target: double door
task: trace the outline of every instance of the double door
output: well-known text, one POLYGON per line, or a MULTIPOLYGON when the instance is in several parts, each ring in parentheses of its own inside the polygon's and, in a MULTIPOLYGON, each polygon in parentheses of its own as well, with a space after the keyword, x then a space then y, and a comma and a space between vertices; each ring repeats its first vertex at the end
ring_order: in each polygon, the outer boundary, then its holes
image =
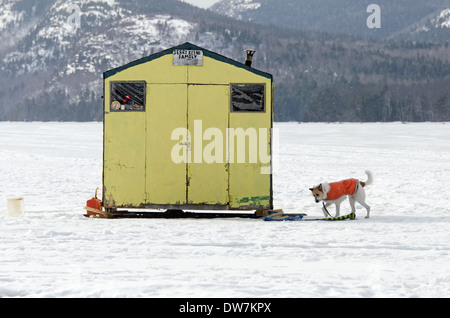
POLYGON ((143 195, 147 204, 153 206, 163 205, 168 206, 187 205, 192 207, 209 205, 220 206, 226 206, 229 202, 229 179, 228 166, 226 160, 226 138, 229 116, 229 85, 163 84, 149 84, 147 91, 147 105, 145 125, 145 187, 143 195))

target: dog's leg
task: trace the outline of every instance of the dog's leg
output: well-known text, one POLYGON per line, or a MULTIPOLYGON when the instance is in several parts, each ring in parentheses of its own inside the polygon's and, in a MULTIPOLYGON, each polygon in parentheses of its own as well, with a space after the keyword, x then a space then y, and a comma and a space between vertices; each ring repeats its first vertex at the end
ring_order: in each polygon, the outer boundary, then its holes
POLYGON ((366 208, 367 212, 366 218, 369 218, 370 216, 370 206, 365 203, 365 200, 366 196, 364 191, 360 191, 364 189, 361 188, 358 192, 356 196, 355 195, 355 200, 361 205, 365 208, 366 208))
POLYGON ((366 208, 367 212, 366 218, 369 218, 370 216, 370 206, 368 205, 364 202, 359 202, 362 206, 366 208))
POLYGON ((325 218, 329 217, 329 216, 326 210, 324 209, 327 208, 332 204, 330 202, 326 202, 325 204, 325 208, 323 207, 322 206, 322 210, 324 214, 325 218))
POLYGON ((356 200, 354 196, 349 196, 349 201, 351 208, 351 213, 356 213, 356 209, 355 204, 356 200))
POLYGON ((339 217, 340 215, 340 207, 341 201, 338 201, 335 203, 336 211, 335 217, 339 217))
POLYGON ((343 196, 341 197, 334 202, 336 206, 336 212, 335 217, 339 217, 340 215, 340 207, 341 203, 345 201, 347 197, 345 196, 343 196))

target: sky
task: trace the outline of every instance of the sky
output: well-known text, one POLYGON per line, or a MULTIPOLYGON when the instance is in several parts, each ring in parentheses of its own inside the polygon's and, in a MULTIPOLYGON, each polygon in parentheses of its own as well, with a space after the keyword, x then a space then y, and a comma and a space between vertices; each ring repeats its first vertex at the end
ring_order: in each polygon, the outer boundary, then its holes
POLYGON ((221 1, 219 0, 181 0, 183 1, 196 6, 203 8, 207 8, 214 4, 215 3, 221 1))

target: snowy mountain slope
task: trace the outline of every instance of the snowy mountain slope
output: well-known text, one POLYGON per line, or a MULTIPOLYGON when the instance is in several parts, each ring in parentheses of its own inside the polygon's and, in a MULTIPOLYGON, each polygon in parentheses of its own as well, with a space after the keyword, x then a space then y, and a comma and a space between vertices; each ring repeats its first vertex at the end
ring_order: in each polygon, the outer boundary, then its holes
POLYGON ((54 0, 43 0, 38 3, 34 2, 30 4, 15 0, 0 0, 0 40, 2 44, 0 47, 0 52, 4 51, 13 46, 24 37, 29 31, 42 17, 53 1, 54 0))
POLYGON ((450 8, 448 8, 443 10, 431 21, 434 22, 434 27, 437 28, 450 28, 450 8))
POLYGON ((421 21, 415 28, 412 33, 416 39, 421 40, 426 40, 432 39, 436 41, 441 41, 441 39, 446 39, 447 41, 450 37, 450 4, 449 7, 445 9, 435 12, 421 21))
MULTIPOLYGON (((246 19, 250 11, 256 10, 261 7, 261 3, 256 0, 230 0, 228 1, 221 1, 215 4, 211 8, 212 10, 230 17, 238 19, 246 19)), ((250 17, 248 20, 252 20, 250 17)))
POLYGON ((373 36, 379 38, 397 38, 412 40, 423 40, 445 42, 450 38, 449 33, 447 11, 450 10, 450 4, 444 0, 431 0, 426 2, 418 0, 400 0, 394 1, 380 0, 375 3, 380 6, 381 24, 381 29, 369 29, 365 23, 370 13, 367 13, 367 6, 375 2, 368 0, 359 1, 347 0, 336 1, 332 0, 280 0, 276 1, 270 0, 222 0, 211 7, 212 11, 242 20, 293 28, 304 30, 312 30, 355 35, 373 36), (434 30, 428 37, 413 31, 419 28, 424 32, 429 31, 431 24, 442 27, 440 30, 434 30), (432 19, 426 19, 431 15, 432 19))
POLYGON ((56 1, 39 23, 34 26, 24 38, 18 49, 3 56, 4 70, 11 74, 20 75, 26 72, 46 71, 55 66, 61 57, 69 59, 66 68, 61 70, 61 74, 73 74, 76 70, 94 73, 101 73, 100 64, 109 64, 113 55, 115 64, 122 63, 131 59, 139 57, 153 46, 156 49, 165 46, 164 40, 177 40, 189 34, 194 25, 186 21, 173 18, 167 15, 144 16, 124 9, 115 1, 78 1, 70 0, 68 1, 56 1), (75 29, 68 19, 74 12, 69 9, 75 5, 80 8, 80 29, 75 29), (70 51, 76 51, 84 55, 77 54, 69 55, 70 51), (165 32, 171 32, 170 38, 165 37, 165 32), (105 50, 111 51, 106 56, 102 56, 105 50))
POLYGON ((44 99, 48 106, 57 106, 60 114, 53 119, 67 117, 72 107, 84 107, 87 114, 85 120, 100 119, 101 74, 109 69, 178 44, 188 41, 194 41, 198 45, 210 48, 223 48, 222 53, 232 55, 238 50, 233 47, 223 47, 223 35, 208 31, 204 26, 202 31, 199 21, 191 17, 196 12, 204 11, 174 0, 166 1, 162 4, 157 1, 150 2, 138 1, 132 2, 120 0, 58 0, 48 1, 47 10, 34 15, 26 13, 36 11, 27 0, 4 0, 5 13, 0 16, 1 25, 0 38, 10 38, 16 28, 20 30, 8 48, 3 48, 0 57, 0 70, 4 75, 0 82, 3 88, 14 95, 15 104, 8 102, 2 103, 6 114, 10 110, 14 113, 7 118, 47 119, 42 104, 44 99), (185 12, 187 17, 178 17, 174 12, 185 12), (62 108, 58 99, 63 98, 66 103, 62 108), (79 28, 75 24, 75 16, 79 17, 79 28))

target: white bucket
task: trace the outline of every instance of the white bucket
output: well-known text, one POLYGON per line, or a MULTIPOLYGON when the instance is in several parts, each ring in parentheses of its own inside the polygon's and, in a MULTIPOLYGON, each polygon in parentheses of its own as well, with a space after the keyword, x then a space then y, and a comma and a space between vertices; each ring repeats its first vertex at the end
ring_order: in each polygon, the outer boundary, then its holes
POLYGON ((9 197, 11 198, 7 198, 7 216, 10 217, 20 217, 24 215, 25 214, 24 205, 24 201, 23 197, 9 197))

